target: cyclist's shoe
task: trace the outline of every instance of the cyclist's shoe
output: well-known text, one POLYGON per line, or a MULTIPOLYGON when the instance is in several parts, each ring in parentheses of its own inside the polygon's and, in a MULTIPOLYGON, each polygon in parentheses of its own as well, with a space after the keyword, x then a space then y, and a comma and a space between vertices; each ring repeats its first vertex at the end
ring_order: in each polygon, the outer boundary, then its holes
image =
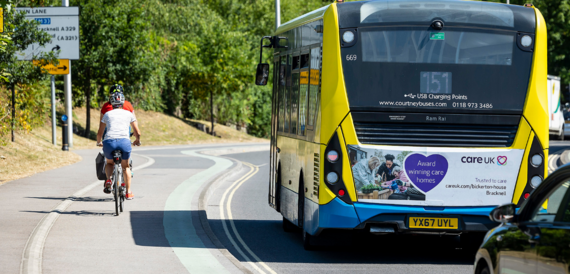
POLYGON ((134 199, 134 194, 131 192, 126 194, 126 198, 127 200, 131 200, 134 199))
POLYGON ((104 185, 104 193, 109 194, 111 193, 112 181, 110 180, 106 180, 105 184, 104 185))

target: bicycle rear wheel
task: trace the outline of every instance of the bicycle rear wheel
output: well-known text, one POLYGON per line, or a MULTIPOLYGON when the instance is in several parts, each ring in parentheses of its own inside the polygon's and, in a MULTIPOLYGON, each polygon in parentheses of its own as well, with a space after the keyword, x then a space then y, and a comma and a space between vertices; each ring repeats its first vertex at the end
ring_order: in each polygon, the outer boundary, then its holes
MULTIPOLYGON (((120 212, 123 212, 125 196, 125 194, 122 186, 121 186, 119 188, 119 204, 120 212)), ((121 184, 122 185, 124 179, 123 178, 121 173, 121 181, 120 179, 121 184)))
POLYGON ((115 169, 113 181, 113 193, 115 202, 115 206, 116 216, 119 216, 119 206, 120 200, 118 183, 119 177, 119 173, 115 167, 115 169))

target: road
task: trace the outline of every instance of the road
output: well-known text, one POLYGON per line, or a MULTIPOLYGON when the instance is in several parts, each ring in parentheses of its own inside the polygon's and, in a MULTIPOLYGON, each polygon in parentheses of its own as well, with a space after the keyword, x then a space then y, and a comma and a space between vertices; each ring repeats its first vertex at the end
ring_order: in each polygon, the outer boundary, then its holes
MULTIPOLYGON (((76 151, 84 158, 79 163, 0 185, 0 263, 3 273, 195 273, 365 273, 382 271, 382 273, 471 273, 474 253, 472 248, 461 248, 455 238, 416 236, 365 236, 353 237, 345 233, 332 236, 337 242, 331 246, 324 246, 315 251, 304 251, 300 232, 286 233, 281 229, 281 215, 267 206, 268 168, 268 144, 240 144, 235 145, 181 146, 138 148, 132 153, 135 167, 133 182, 134 200, 126 202, 126 211, 119 216, 114 216, 114 205, 111 196, 102 192, 102 181, 96 181, 93 163, 97 150, 76 151)), ((550 146, 561 149, 570 148, 563 143, 554 144, 550 146)))
POLYGON ((559 159, 562 152, 566 150, 570 149, 570 142, 568 141, 559 141, 551 140, 549 146, 550 144, 549 151, 549 156, 548 163, 549 173, 553 172, 558 166, 560 163, 559 159))

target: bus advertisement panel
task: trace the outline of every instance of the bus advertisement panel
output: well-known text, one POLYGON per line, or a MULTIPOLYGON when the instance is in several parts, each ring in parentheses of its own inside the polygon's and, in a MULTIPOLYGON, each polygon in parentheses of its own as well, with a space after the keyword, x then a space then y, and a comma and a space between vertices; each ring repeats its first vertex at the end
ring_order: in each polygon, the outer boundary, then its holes
POLYGON ((348 152, 356 189, 359 198, 359 202, 393 204, 459 206, 473 206, 496 205, 510 202, 516 185, 517 177, 524 150, 494 149, 420 148, 414 147, 391 147, 387 149, 363 145, 365 146, 348 146, 348 152))

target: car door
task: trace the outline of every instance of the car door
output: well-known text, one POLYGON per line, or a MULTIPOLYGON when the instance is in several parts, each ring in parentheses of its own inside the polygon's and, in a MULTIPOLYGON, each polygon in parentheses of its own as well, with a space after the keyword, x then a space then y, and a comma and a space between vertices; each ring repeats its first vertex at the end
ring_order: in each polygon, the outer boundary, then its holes
POLYGON ((537 241, 537 272, 547 274, 570 273, 569 269, 570 253, 570 190, 569 192, 570 181, 564 181, 554 188, 542 205, 536 209, 532 220, 536 222, 539 228, 537 241))
POLYGON ((499 229, 503 230, 497 233, 495 237, 496 246, 499 252, 497 257, 498 261, 497 269, 498 269, 497 273, 536 274, 536 245, 532 240, 532 235, 536 230, 536 226, 525 223, 517 225, 509 225, 499 229))

